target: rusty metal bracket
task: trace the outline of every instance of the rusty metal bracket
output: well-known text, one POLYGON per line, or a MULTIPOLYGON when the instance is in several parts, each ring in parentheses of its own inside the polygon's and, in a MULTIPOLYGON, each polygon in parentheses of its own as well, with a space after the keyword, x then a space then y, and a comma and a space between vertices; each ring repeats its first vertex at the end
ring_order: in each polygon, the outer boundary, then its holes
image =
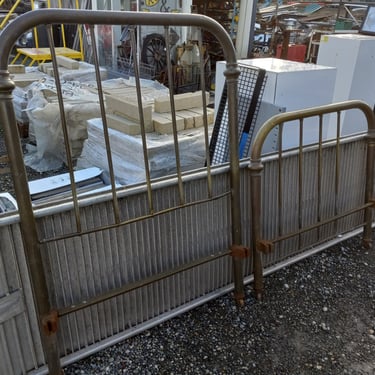
POLYGON ((240 308, 244 306, 245 302, 245 293, 241 292, 243 293, 238 293, 234 292, 234 298, 236 302, 236 306, 238 306, 240 308))
POLYGON ((274 244, 272 241, 266 240, 258 240, 256 244, 257 250, 263 253, 269 253, 273 251, 274 249, 274 244))
POLYGON ((45 334, 48 336, 57 332, 58 326, 58 321, 59 319, 57 310, 51 310, 48 314, 44 315, 41 320, 43 329, 45 334))
POLYGON ((230 255, 234 257, 241 258, 243 259, 249 257, 251 253, 251 249, 247 247, 240 245, 235 245, 235 244, 231 246, 231 251, 230 255))

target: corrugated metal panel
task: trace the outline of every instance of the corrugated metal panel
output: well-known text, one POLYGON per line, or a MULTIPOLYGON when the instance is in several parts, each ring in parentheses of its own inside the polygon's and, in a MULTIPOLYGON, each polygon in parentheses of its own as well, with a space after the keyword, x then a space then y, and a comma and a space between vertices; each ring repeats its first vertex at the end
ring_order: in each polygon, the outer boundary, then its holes
MULTIPOLYGON (((335 145, 324 148, 322 157, 323 163, 322 168, 320 205, 317 193, 317 166, 318 150, 304 153, 303 164, 302 201, 301 218, 302 228, 311 225, 319 221, 318 216, 320 211, 320 222, 333 216, 336 208, 339 214, 359 206, 364 202, 365 173, 366 141, 363 139, 341 144, 340 153, 340 175, 338 191, 336 195, 334 181, 335 171, 336 149, 335 145)), ((282 213, 279 209, 277 193, 278 189, 278 159, 264 161, 263 197, 262 198, 264 214, 262 218, 263 238, 268 239, 276 238, 280 235, 299 230, 298 211, 299 207, 298 196, 298 155, 292 155, 283 158, 282 195, 282 213), (279 214, 283 219, 279 225, 279 214)), ((298 236, 275 245, 275 251, 263 257, 265 267, 271 266, 275 263, 279 263, 319 243, 363 225, 363 213, 359 212, 338 220, 337 224, 331 223, 302 234, 299 243, 298 236)))
MULTIPOLYGON (((194 260, 226 250, 230 247, 230 217, 228 196, 214 201, 186 207, 144 220, 115 228, 57 241, 49 242, 42 248, 51 265, 51 273, 48 278, 52 298, 52 304, 58 308, 69 306, 129 283, 137 281, 182 265, 194 260)), ((204 265, 135 291, 123 297, 117 297, 110 301, 63 318, 60 323, 63 354, 81 349, 179 307, 215 290, 231 283, 232 269, 229 257, 208 265, 204 265)), ((112 206, 110 202, 89 206, 82 216, 82 225, 105 226, 112 218, 112 206)), ((42 218, 38 222, 43 230, 43 237, 48 238, 68 228, 73 220, 73 213, 66 212, 42 218)), ((142 196, 135 195, 119 200, 120 210, 126 217, 141 216, 144 212, 142 196)), ((207 195, 207 188, 204 182, 198 180, 187 185, 186 196, 202 197, 207 195)), ((156 202, 156 206, 165 207, 169 202, 173 189, 165 188, 156 202)), ((228 174, 215 176, 215 184, 227 187, 228 174)))
MULTIPOLYGON (((230 219, 228 198, 188 207, 150 219, 116 228, 62 240, 49 242, 43 246, 44 255, 48 257, 52 267, 49 281, 54 306, 61 307, 76 303, 126 283, 137 280, 189 261, 227 248, 230 243, 230 219)), ((154 324, 196 304, 212 298, 212 293, 223 287, 231 287, 232 265, 227 257, 182 273, 64 317, 60 321, 59 339, 61 352, 66 361, 102 348, 146 327, 150 322, 154 324)), ((1 360, 1 373, 20 374, 44 364, 34 315, 32 309, 27 314, 23 312, 4 323, 0 323, 1 360), (19 361, 19 355, 13 353, 22 353, 23 361, 19 361)), ((343 144, 341 151, 342 168, 339 209, 345 210, 360 203, 363 195, 365 139, 343 144)), ((22 255, 19 229, 16 225, 0 227, 1 232, 2 290, 9 290, 16 285, 19 296, 28 282, 26 271, 22 270, 22 284, 16 251, 22 255)), ((264 160, 264 190, 263 203, 266 214, 263 222, 265 238, 278 234, 278 217, 276 189, 278 178, 277 159, 264 160)), ((296 166, 298 162, 295 154, 284 160, 284 182, 288 184, 284 191, 284 208, 288 214, 288 220, 283 223, 284 228, 295 229, 298 225, 295 195, 296 166)), ((317 151, 307 153, 304 159, 306 166, 303 196, 308 203, 303 211, 303 223, 310 223, 316 217, 317 209, 312 187, 316 186, 316 173, 310 173, 316 163, 317 151)), ((73 214, 69 211, 38 219, 39 228, 46 238, 74 226, 73 214)), ((330 166, 335 158, 335 150, 327 148, 324 152, 324 164, 322 204, 325 216, 333 212, 332 170, 330 166)), ((241 201, 243 206, 242 223, 246 246, 251 243, 251 228, 248 171, 245 165, 241 170, 241 201)), ((111 202, 88 206, 82 218, 85 225, 104 224, 112 219, 111 202)), ((287 245, 263 257, 265 270, 302 252, 297 242, 293 246, 287 245)), ((121 210, 129 216, 144 211, 141 194, 128 197, 120 200, 121 210)), ((354 215, 349 219, 340 220, 339 231, 348 231, 362 223, 362 215, 354 215)), ((206 186, 203 180, 190 184, 186 194, 196 197, 206 194, 206 186)), ((171 188, 162 189, 156 200, 158 207, 165 207, 170 198, 171 188)), ((225 171, 215 177, 215 185, 228 186, 228 175, 225 171)), ((305 235, 303 245, 308 246, 317 242, 317 231, 305 235)), ((320 241, 333 235, 333 226, 329 230, 320 231, 320 241)), ((246 265, 246 275, 252 275, 250 260, 246 265)), ((31 290, 26 297, 31 307, 31 290)))
POLYGON ((44 364, 44 358, 41 346, 32 293, 30 286, 30 282, 24 256, 19 226, 15 224, 16 225, 0 226, 0 355, 1 359, 0 364, 0 374, 24 374, 31 369, 39 367, 44 364))

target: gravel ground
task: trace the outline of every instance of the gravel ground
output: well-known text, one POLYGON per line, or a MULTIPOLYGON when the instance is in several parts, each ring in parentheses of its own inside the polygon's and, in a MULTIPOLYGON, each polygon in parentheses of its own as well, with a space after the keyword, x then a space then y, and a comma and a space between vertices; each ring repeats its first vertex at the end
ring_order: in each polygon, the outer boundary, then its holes
POLYGON ((90 357, 65 368, 65 374, 250 374, 254 375, 289 374, 297 375, 308 374, 340 375, 345 374, 375 374, 375 252, 362 247, 360 238, 355 237, 318 254, 270 275, 265 278, 266 293, 262 302, 253 300, 250 284, 247 290, 246 305, 237 309, 231 295, 226 295, 90 357))
MULTIPOLYGON (((327 375, 358 374, 375 374, 375 251, 362 248, 360 237, 355 237, 327 250, 270 275, 265 278, 266 292, 262 303, 253 299, 250 284, 246 290, 246 304, 239 309, 235 304, 232 295, 228 294, 123 342, 65 368, 65 374, 213 374, 292 375, 315 374, 327 375)), ((0 182, 2 191, 14 191, 0 130, 0 182)), ((46 176, 27 168, 30 180, 46 176)))

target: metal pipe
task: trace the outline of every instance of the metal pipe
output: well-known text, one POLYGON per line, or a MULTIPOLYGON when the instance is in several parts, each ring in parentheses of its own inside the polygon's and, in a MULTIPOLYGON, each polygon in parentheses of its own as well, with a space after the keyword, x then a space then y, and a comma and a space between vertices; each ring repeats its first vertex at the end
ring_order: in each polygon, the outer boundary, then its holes
POLYGON ((289 121, 298 120, 302 117, 306 118, 352 109, 358 109, 362 111, 366 118, 368 125, 369 132, 375 131, 375 114, 365 101, 357 100, 351 100, 349 101, 341 102, 325 105, 299 110, 287 112, 273 116, 263 124, 256 135, 254 140, 250 159, 256 160, 260 158, 263 144, 269 132, 276 126, 289 121))
POLYGON ((261 182, 262 178, 261 176, 263 169, 263 165, 260 159, 253 161, 249 167, 250 171, 250 182, 251 186, 250 190, 251 198, 251 214, 252 220, 251 224, 252 254, 254 281, 254 285, 253 287, 256 299, 261 301, 263 292, 263 276, 262 255, 258 248, 258 242, 261 237, 261 223, 260 219, 261 215, 261 182))
POLYGON ((141 216, 131 219, 125 220, 119 223, 113 224, 103 225, 99 228, 89 229, 79 232, 74 232, 67 234, 66 233, 62 235, 49 238, 40 239, 40 243, 46 243, 74 237, 78 236, 78 235, 94 233, 105 230, 107 230, 141 221, 166 214, 180 209, 194 206, 213 201, 221 199, 230 195, 232 192, 225 192, 209 199, 203 199, 192 202, 186 203, 182 205, 164 209, 145 215, 141 216))
POLYGON ((12 100, 12 92, 14 88, 14 83, 10 80, 8 72, 0 71, 0 113, 1 123, 4 129, 4 138, 7 146, 7 150, 11 160, 11 167, 14 185, 20 217, 22 236, 27 261, 32 282, 35 299, 39 325, 45 356, 50 366, 50 374, 55 375, 60 374, 61 370, 59 362, 59 353, 56 334, 55 332, 47 333, 43 328, 43 318, 49 314, 51 310, 41 251, 41 246, 38 241, 38 237, 28 186, 26 170, 25 170, 22 150, 19 141, 19 136, 12 100))
MULTIPOLYGON (((230 158, 230 179, 232 192, 231 197, 232 238, 233 245, 242 245, 241 220, 240 184, 240 174, 238 152, 238 102, 237 98, 238 94, 238 90, 237 85, 240 72, 237 63, 231 64, 229 63, 226 70, 224 72, 227 84, 228 100, 228 108, 230 108, 228 115, 229 136, 230 158)), ((233 256, 234 285, 234 291, 235 299, 241 304, 244 299, 243 265, 243 259, 239 257, 233 256)))
POLYGON ((278 193, 277 197, 278 209, 278 235, 281 236, 283 232, 284 229, 282 217, 283 200, 282 200, 284 188, 283 179, 282 181, 283 171, 283 160, 282 156, 283 150, 283 140, 281 136, 283 132, 283 123, 279 123, 279 128, 278 161, 278 193))
MULTIPOLYGON (((204 62, 204 58, 202 38, 202 31, 203 30, 199 29, 198 36, 199 57, 200 75, 200 79, 201 83, 200 88, 202 92, 203 112, 204 131, 205 147, 205 160, 210 160, 209 152, 209 134, 208 129, 207 112, 206 93, 205 70, 205 65, 210 62, 204 62)), ((207 185, 208 197, 212 197, 212 185, 211 164, 207 162, 206 170, 207 168, 207 185)))
MULTIPOLYGON (((334 191, 334 215, 336 216, 338 213, 339 195, 340 173, 340 141, 341 125, 340 127, 341 119, 341 112, 339 111, 337 112, 336 127, 336 144, 335 151, 336 149, 335 156, 335 168, 334 191)), ((338 229, 338 223, 336 220, 334 224, 336 233, 337 233, 338 229)))
POLYGON ((142 102, 141 89, 139 68, 137 52, 136 43, 136 39, 134 27, 130 28, 131 44, 131 51, 133 60, 134 70, 135 84, 136 82, 137 100, 139 113, 142 144, 144 163, 146 179, 149 211, 152 215, 154 212, 154 206, 152 193, 151 178, 147 146, 147 142, 143 109, 142 102))
POLYGON ((169 97, 170 103, 172 123, 173 134, 176 169, 178 183, 179 201, 180 205, 185 203, 185 199, 181 173, 181 166, 179 146, 177 129, 176 114, 174 96, 174 84, 172 72, 172 65, 169 56, 171 55, 170 48, 170 39, 169 30, 168 26, 165 26, 165 34, 166 47, 168 80, 169 97))
POLYGON ((346 217, 361 211, 369 209, 373 207, 373 203, 372 202, 368 202, 361 206, 350 210, 340 214, 338 214, 329 219, 324 220, 312 225, 302 228, 297 231, 292 232, 286 235, 283 235, 276 238, 271 241, 274 244, 294 237, 301 234, 317 229, 325 225, 336 222, 338 220, 346 217))
MULTIPOLYGON (((304 135, 303 128, 303 119, 302 117, 299 121, 299 141, 298 164, 298 228, 301 229, 303 224, 302 222, 303 202, 302 196, 303 186, 303 158, 304 160, 303 151, 303 133, 304 135)), ((301 236, 298 236, 298 246, 301 247, 301 236)))
POLYGON ((112 200, 113 207, 114 211, 114 218, 116 224, 120 221, 120 217, 118 201, 116 193, 116 185, 114 169, 113 160, 111 150, 109 134, 106 113, 103 90, 102 86, 101 81, 98 51, 94 30, 94 26, 90 24, 90 32, 92 36, 92 46, 94 63, 97 85, 98 94, 100 110, 102 119, 103 131, 103 136, 106 148, 106 154, 109 174, 111 186, 112 200))
POLYGON ((172 276, 199 266, 222 258, 230 255, 231 251, 227 251, 217 254, 208 256, 174 268, 147 278, 131 283, 127 284, 122 287, 109 291, 98 296, 94 297, 87 301, 67 307, 59 309, 57 314, 61 317, 72 313, 108 300, 143 287, 165 279, 172 276))
POLYGON ((373 244, 372 235, 372 226, 374 203, 374 174, 375 152, 375 130, 371 129, 368 133, 367 140, 367 152, 366 171, 365 202, 372 202, 372 207, 366 208, 365 213, 365 222, 363 239, 365 246, 369 247, 373 244))
MULTIPOLYGON (((322 217, 322 185, 323 163, 323 116, 319 114, 319 138, 318 157, 318 161, 317 170, 318 168, 317 177, 317 195, 318 193, 317 202, 317 221, 321 223, 322 217)), ((317 236, 319 241, 320 239, 320 227, 316 230, 318 230, 317 236)))
POLYGON ((71 148, 69 140, 69 136, 65 112, 64 102, 57 61, 57 59, 54 47, 53 38, 52 26, 48 24, 47 31, 48 41, 51 53, 53 69, 54 73, 56 90, 58 101, 61 125, 64 141, 65 150, 66 154, 67 164, 69 168, 69 176, 71 183, 72 196, 73 200, 75 216, 77 230, 80 231, 81 229, 81 224, 79 208, 77 198, 77 191, 75 183, 74 176, 73 163, 71 155, 71 148))

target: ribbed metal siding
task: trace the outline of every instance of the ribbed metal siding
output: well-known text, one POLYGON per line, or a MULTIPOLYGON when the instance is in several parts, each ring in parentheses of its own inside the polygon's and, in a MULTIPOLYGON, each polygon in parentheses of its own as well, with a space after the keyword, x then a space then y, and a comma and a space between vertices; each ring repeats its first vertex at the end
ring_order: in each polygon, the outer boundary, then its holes
MULTIPOLYGON (((51 267, 51 273, 48 280, 52 297, 52 304, 58 308, 73 305, 102 293, 171 269, 197 259, 230 249, 230 217, 228 196, 211 202, 183 208, 138 222, 77 237, 49 242, 43 246, 43 254, 48 257, 51 267)), ((230 258, 226 258, 198 267, 108 301, 61 319, 59 333, 64 355, 131 328, 192 301, 221 287, 230 284, 232 273, 230 258)), ((95 227, 106 225, 112 221, 112 206, 110 202, 90 206, 83 210, 82 226, 95 227)), ((68 212, 40 219, 39 224, 44 237, 49 238, 68 230, 74 221, 72 213, 68 212)), ((138 195, 119 199, 120 209, 125 217, 135 217, 144 215, 144 199, 138 195)), ((207 194, 207 187, 198 180, 187 185, 186 195, 196 198, 207 194)), ((159 192, 159 200, 156 205, 163 207, 174 204, 173 194, 174 186, 159 192)), ((221 184, 226 189, 228 174, 215 176, 215 184, 221 184)))
MULTIPOLYGON (((340 150, 339 177, 338 181, 337 194, 335 192, 335 175, 337 151, 335 145, 323 148, 321 172, 321 189, 320 204, 317 193, 318 181, 318 150, 305 152, 303 158, 303 168, 301 199, 302 204, 300 221, 298 217, 299 204, 298 195, 298 155, 291 155, 283 158, 282 193, 282 207, 281 214, 278 205, 278 159, 264 162, 262 200, 264 214, 262 223, 263 231, 263 238, 270 239, 296 231, 301 227, 305 227, 334 216, 335 212, 342 213, 362 205, 364 201, 366 144, 366 140, 362 139, 357 141, 341 143, 340 150)), ((264 255, 263 260, 266 268, 298 254, 313 246, 333 238, 343 233, 348 232, 363 224, 363 213, 359 212, 340 219, 335 223, 331 223, 289 239, 275 245, 275 251, 270 254, 264 255)))
MULTIPOLYGON (((125 282, 131 282, 229 247, 230 226, 227 200, 182 209, 159 217, 105 232, 81 237, 83 242, 75 245, 74 240, 65 240, 49 249, 51 264, 61 264, 53 272, 60 277, 51 279, 51 284, 62 293, 56 299, 57 307, 65 306, 118 286, 125 282), (80 276, 76 280, 72 275, 80 276), (67 280, 72 281, 64 286, 67 280)), ((69 349, 64 354, 87 347, 96 341, 110 338, 111 336, 130 329, 162 314, 169 312, 231 282, 231 265, 226 259, 176 276, 100 305, 62 320, 62 346, 69 349), (77 334, 78 327, 86 325, 88 316, 91 324, 85 333, 77 334)), ((351 172, 351 185, 342 182, 340 192, 342 198, 338 208, 343 211, 360 203, 363 193, 365 141, 342 145, 342 170, 351 172)), ((265 258, 265 267, 273 265, 300 253, 304 249, 340 233, 349 231, 361 223, 361 217, 357 215, 350 219, 342 219, 337 229, 330 225, 318 234, 316 230, 302 236, 302 243, 295 239, 289 240, 273 253, 265 258)), ((297 190, 297 156, 291 156, 284 159, 284 209, 282 227, 285 232, 298 229, 298 222, 296 202, 297 190)), ((313 223, 317 214, 316 196, 317 174, 313 172, 317 157, 317 150, 305 154, 303 202, 306 208, 303 212, 302 223, 306 225, 313 223)), ((277 160, 265 161, 265 186, 271 195, 264 200, 265 210, 270 213, 266 218, 264 224, 271 237, 277 233, 278 224, 277 205, 275 194, 277 183, 277 160)), ((334 147, 325 149, 322 182, 322 220, 334 213, 334 192, 332 188, 332 166, 336 157, 334 147)), ((244 243, 250 245, 249 201, 245 183, 242 190, 244 243)), ((104 212, 111 211, 111 205, 91 206, 87 214, 94 224, 105 224, 104 218, 108 216, 104 212)), ((144 209, 137 196, 120 202, 133 214, 140 214, 144 209)), ((198 181, 190 186, 196 198, 206 193, 206 186, 198 181)), ((171 188, 162 191, 160 207, 170 204, 171 188)), ((66 227, 66 221, 55 216, 52 222, 58 227, 66 227)), ((225 174, 220 177, 224 185, 228 183, 225 174)), ((251 265, 247 262, 247 275, 251 275, 251 265)), ((241 172, 244 177, 247 172, 245 167, 241 172)), ((348 177, 342 172, 343 181, 348 177)))
POLYGON ((24 256, 20 230, 18 224, 4 226, 0 226, 0 359, 0 374, 24 374, 31 369, 39 367, 44 364, 44 358, 41 345, 34 307, 33 297, 30 286, 30 282, 24 256))
MULTIPOLYGON (((47 243, 42 248, 44 255, 48 257, 52 266, 49 281, 53 302, 57 307, 68 306, 126 283, 137 280, 205 255, 213 254, 228 247, 230 243, 230 221, 228 197, 213 202, 187 207, 159 216, 121 227, 47 243)), ((83 356, 121 339, 152 322, 157 322, 172 316, 183 307, 188 308, 211 297, 210 293, 231 285, 232 265, 229 258, 225 258, 190 270, 64 317, 60 321, 59 338, 62 357, 69 361, 76 356, 83 356)), ((22 245, 18 225, 0 226, 1 260, 1 288, 2 294, 19 289, 26 300, 25 306, 30 309, 0 324, 1 374, 21 374, 43 365, 43 360, 27 274, 22 257, 22 245)), ((341 148, 341 171, 338 210, 345 210, 361 203, 363 199, 365 139, 344 143, 341 148)), ((273 238, 278 232, 277 186, 278 176, 277 159, 264 160, 263 204, 266 215, 263 223, 265 238, 273 238)), ((285 231, 298 228, 296 201, 297 157, 292 155, 284 159, 284 185, 285 218, 282 224, 285 231)), ((303 200, 306 204, 302 220, 304 224, 312 223, 317 213, 315 190, 317 177, 313 167, 317 165, 317 150, 308 152, 305 157, 303 200)), ((334 190, 332 184, 332 165, 335 161, 336 153, 334 146, 324 149, 322 184, 322 216, 327 217, 334 212, 334 190)), ((74 229, 74 216, 72 212, 62 212, 38 219, 39 231, 47 238, 74 229)), ((339 233, 350 231, 362 222, 361 214, 357 214, 339 221, 336 230, 333 224, 321 230, 319 239, 316 230, 303 236, 302 244, 305 248, 339 233)), ((251 228, 248 171, 245 165, 241 170, 242 222, 245 246, 251 243, 251 228)), ((109 201, 85 208, 81 217, 87 228, 112 221, 112 206, 109 201)), ((287 245, 277 246, 276 251, 263 257, 265 269, 279 264, 302 252, 297 239, 292 239, 287 245)), ((143 193, 120 199, 122 213, 131 216, 143 213, 143 193)), ((207 194, 204 179, 187 184, 186 193, 196 199, 207 194)), ((174 186, 159 190, 155 196, 159 208, 168 206, 173 200, 174 186)), ((215 186, 227 188, 229 175, 224 171, 214 177, 215 186)), ((246 276, 251 274, 251 264, 248 260, 245 265, 246 276)))

